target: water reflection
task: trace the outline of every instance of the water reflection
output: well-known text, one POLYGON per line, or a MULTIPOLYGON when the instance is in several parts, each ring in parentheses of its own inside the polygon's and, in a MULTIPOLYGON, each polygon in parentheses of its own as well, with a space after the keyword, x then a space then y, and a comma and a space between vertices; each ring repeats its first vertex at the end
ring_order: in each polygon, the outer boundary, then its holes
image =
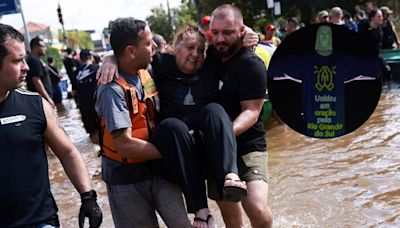
MULTIPOLYGON (((315 139, 300 135, 274 119, 267 126, 267 138, 269 150, 269 169, 271 177, 270 184, 269 202, 274 214, 274 227, 400 227, 400 90, 397 89, 398 85, 392 85, 393 89, 385 88, 378 106, 372 117, 362 126, 354 132, 345 136, 334 139, 324 140, 315 139)), ((91 144, 89 137, 86 133, 80 120, 80 115, 72 100, 64 100, 65 110, 59 112, 61 122, 73 142, 82 153, 87 164, 95 188, 98 192, 100 205, 104 213, 103 227, 113 227, 104 184, 100 177, 100 160, 97 156, 98 146, 91 144)), ((79 196, 72 186, 54 155, 49 155, 50 176, 52 183, 52 189, 59 207, 59 214, 63 227, 76 227, 80 201, 79 196)), ((223 226, 221 217, 214 203, 210 202, 218 228, 223 226)), ((248 220, 246 227, 250 227, 248 220)))

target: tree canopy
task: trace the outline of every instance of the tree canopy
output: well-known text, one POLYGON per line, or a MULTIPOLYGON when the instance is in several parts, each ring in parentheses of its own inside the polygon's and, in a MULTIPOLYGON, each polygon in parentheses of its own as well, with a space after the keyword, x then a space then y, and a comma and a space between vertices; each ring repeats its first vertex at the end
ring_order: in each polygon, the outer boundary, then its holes
POLYGON ((158 34, 162 35, 167 42, 171 42, 176 31, 177 31, 183 26, 187 24, 195 24, 195 8, 190 6, 185 0, 183 0, 179 8, 174 8, 170 9, 169 14, 162 4, 152 9, 151 8, 152 15, 146 18, 146 22, 147 21, 152 32, 158 34))
MULTIPOLYGON (((94 49, 94 45, 89 33, 85 31, 80 31, 76 30, 74 31, 68 31, 66 32, 66 36, 68 41, 68 45, 71 47, 77 48, 78 47, 81 49, 88 49, 92 50, 94 49)), ((62 42, 64 42, 64 36, 63 38, 61 32, 60 35, 59 40, 62 42)))
POLYGON ((327 10, 335 6, 340 6, 345 12, 354 13, 354 6, 357 5, 364 7, 367 1, 379 6, 384 5, 394 8, 395 0, 308 0, 280 0, 282 15, 275 17, 272 10, 267 8, 267 0, 182 0, 179 8, 171 9, 171 27, 168 23, 167 11, 161 5, 152 10, 153 15, 146 19, 154 32, 167 36, 167 40, 172 39, 172 34, 183 25, 189 23, 195 23, 199 24, 202 17, 206 15, 210 15, 213 10, 218 6, 224 4, 233 4, 242 10, 244 20, 246 25, 250 26, 256 29, 268 23, 272 23, 274 19, 282 20, 283 18, 296 17, 306 24, 311 23, 312 20, 319 11, 324 9, 327 10))

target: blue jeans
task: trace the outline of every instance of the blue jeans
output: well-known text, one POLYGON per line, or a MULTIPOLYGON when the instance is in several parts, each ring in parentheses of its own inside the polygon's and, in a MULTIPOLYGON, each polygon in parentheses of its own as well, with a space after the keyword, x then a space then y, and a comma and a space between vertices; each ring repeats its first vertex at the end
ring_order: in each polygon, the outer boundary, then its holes
POLYGON ((178 186, 165 180, 159 176, 155 176, 151 179, 143 182, 125 185, 107 185, 108 196, 113 219, 116 228, 123 228, 128 227, 132 228, 136 227, 145 228, 159 228, 157 217, 155 212, 157 211, 168 227, 192 227, 186 213, 186 210, 183 201, 181 192, 178 186))

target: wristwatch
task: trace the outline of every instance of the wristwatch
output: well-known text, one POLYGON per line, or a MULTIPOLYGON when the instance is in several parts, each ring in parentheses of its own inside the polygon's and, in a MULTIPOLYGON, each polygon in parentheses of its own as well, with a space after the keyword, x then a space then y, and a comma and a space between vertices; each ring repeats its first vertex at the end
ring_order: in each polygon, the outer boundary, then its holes
POLYGON ((95 190, 90 190, 92 191, 85 192, 80 194, 82 202, 83 200, 92 199, 97 199, 97 194, 95 190))

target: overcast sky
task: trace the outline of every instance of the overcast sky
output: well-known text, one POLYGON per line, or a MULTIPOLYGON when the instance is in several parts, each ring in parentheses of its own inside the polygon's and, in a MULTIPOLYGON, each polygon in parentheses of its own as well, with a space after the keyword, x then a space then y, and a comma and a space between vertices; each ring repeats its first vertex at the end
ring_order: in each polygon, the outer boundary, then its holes
MULTIPOLYGON (((58 22, 57 7, 59 2, 61 6, 65 28, 66 30, 73 29, 81 29, 83 30, 94 29, 101 33, 103 28, 108 26, 108 22, 119 17, 133 17, 144 20, 146 17, 151 15, 150 9, 162 4, 165 9, 167 8, 167 0, 20 0, 22 5, 22 9, 24 13, 25 21, 29 21, 36 22, 52 26, 52 27, 61 28, 61 24, 58 22)), ((19 28, 23 26, 21 14, 13 14, 11 15, 3 15, 0 21, 2 23, 11 25, 17 28, 19 28)), ((176 7, 180 5, 180 0, 169 0, 170 8, 176 7)))

